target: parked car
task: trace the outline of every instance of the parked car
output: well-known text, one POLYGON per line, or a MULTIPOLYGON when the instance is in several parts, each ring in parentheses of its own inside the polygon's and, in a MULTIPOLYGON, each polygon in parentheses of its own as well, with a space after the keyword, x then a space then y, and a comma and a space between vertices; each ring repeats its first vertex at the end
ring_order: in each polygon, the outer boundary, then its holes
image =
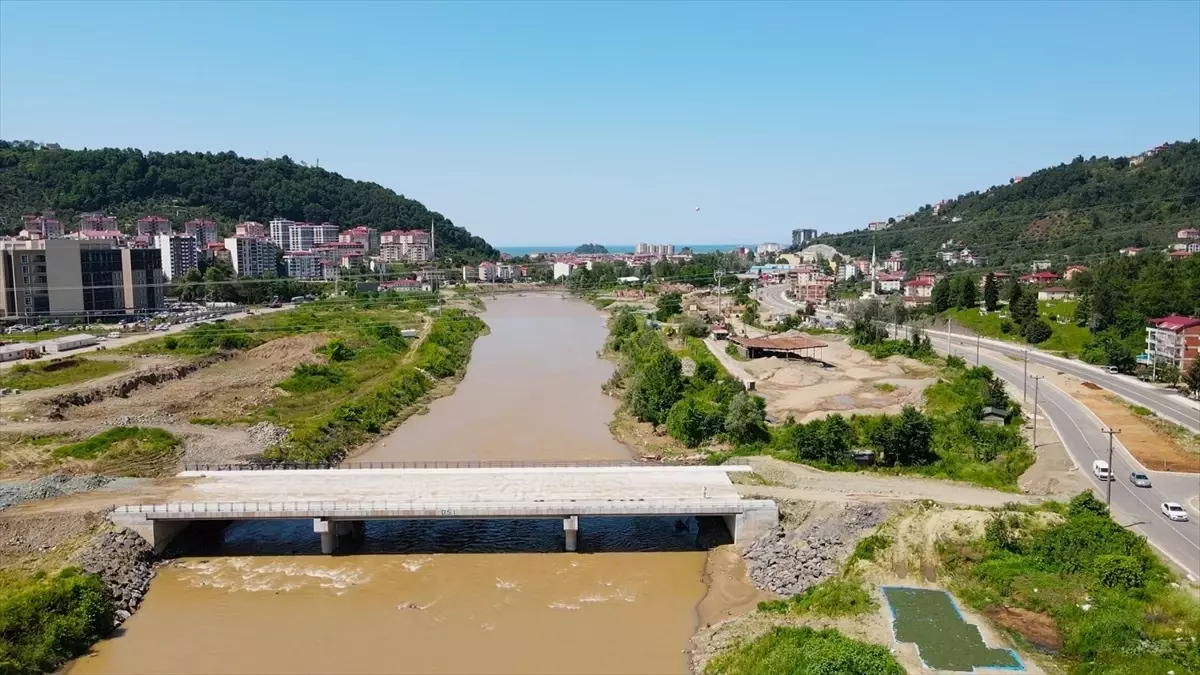
POLYGON ((1130 476, 1130 480, 1136 487, 1151 488, 1151 482, 1149 478, 1146 474, 1137 472, 1132 472, 1130 476))
POLYGON ((1173 502, 1162 502, 1161 507, 1162 513, 1172 521, 1177 521, 1184 522, 1188 521, 1188 515, 1180 504, 1173 502))
POLYGON ((111 332, 106 336, 110 339, 114 339, 119 338, 121 337, 121 333, 117 331, 112 331, 114 332, 111 332))
POLYGON ((1092 471, 1096 478, 1103 481, 1111 480, 1112 477, 1109 465, 1105 460, 1095 460, 1092 465, 1092 471))

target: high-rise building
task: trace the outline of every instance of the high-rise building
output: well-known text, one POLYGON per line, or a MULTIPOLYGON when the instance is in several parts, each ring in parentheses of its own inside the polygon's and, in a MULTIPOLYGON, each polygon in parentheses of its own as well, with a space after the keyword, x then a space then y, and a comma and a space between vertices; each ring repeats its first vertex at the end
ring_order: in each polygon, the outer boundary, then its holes
POLYGON ((368 228, 364 226, 358 226, 340 233, 337 240, 342 243, 356 243, 360 245, 364 252, 372 252, 378 250, 380 245, 380 237, 378 231, 373 228, 368 228))
POLYGON ((339 242, 339 230, 336 226, 326 222, 319 225, 312 225, 313 233, 313 243, 316 244, 339 242))
POLYGON ((817 230, 813 229, 792 229, 792 245, 796 248, 802 248, 810 241, 817 237, 817 230))
POLYGON ((379 245, 381 257, 386 261, 400 261, 423 262, 430 258, 432 243, 430 233, 420 230, 395 230, 379 234, 379 245))
POLYGON ((289 250, 290 229, 297 223, 290 220, 279 218, 275 218, 269 222, 269 237, 272 243, 281 250, 289 250))
POLYGON ((290 252, 311 250, 315 243, 315 226, 308 223, 295 223, 289 228, 287 245, 285 250, 290 252))
POLYGON ((218 242, 218 226, 215 221, 202 219, 195 219, 187 221, 184 225, 184 234, 194 237, 196 240, 198 248, 204 249, 210 243, 218 242))
POLYGON ((235 235, 251 237, 266 238, 268 235, 266 228, 260 223, 253 221, 247 221, 237 225, 235 235))
POLYGON ((64 236, 64 229, 61 222, 55 218, 53 212, 47 212, 37 216, 24 216, 24 229, 29 238, 38 239, 47 239, 60 238, 64 236))
POLYGON ((12 240, 0 240, 0 316, 13 317, 131 313, 141 310, 152 311, 162 307, 165 283, 159 251, 150 249, 125 249, 116 247, 111 240, 54 239, 48 240, 12 240))
POLYGON ((224 242, 236 274, 243 277, 260 277, 268 273, 274 274, 276 270, 276 253, 277 249, 273 242, 261 238, 236 236, 226 238, 224 242))
POLYGON ((187 235, 177 235, 159 234, 154 237, 155 247, 159 250, 162 260, 161 267, 164 275, 168 280, 183 276, 187 271, 198 268, 199 256, 195 238, 187 235))

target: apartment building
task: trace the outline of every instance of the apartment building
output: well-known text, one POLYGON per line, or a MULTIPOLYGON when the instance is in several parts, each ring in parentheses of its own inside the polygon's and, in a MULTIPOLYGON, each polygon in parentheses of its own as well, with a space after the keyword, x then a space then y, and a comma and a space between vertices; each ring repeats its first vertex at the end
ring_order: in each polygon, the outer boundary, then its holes
POLYGON ((1146 353, 1151 362, 1164 361, 1175 365, 1182 371, 1186 371, 1200 356, 1200 318, 1172 315, 1163 318, 1151 319, 1147 322, 1146 353))
POLYGON ((301 222, 292 224, 289 228, 287 242, 285 250, 291 252, 311 250, 316 242, 315 241, 316 231, 314 226, 308 223, 301 222))
POLYGON ((431 242, 429 233, 422 230, 393 230, 379 235, 379 248, 381 256, 385 261, 397 261, 424 262, 429 259, 431 242))
POLYGON ((224 239, 225 248, 229 252, 230 260, 237 275, 245 277, 259 277, 276 272, 276 247, 272 242, 265 239, 254 237, 235 236, 224 239))
POLYGON ((380 246, 380 237, 377 230, 363 226, 357 226, 339 234, 338 237, 338 242, 343 243, 354 243, 359 245, 365 253, 373 252, 378 250, 380 246))
POLYGON ((314 252, 290 252, 283 256, 288 276, 297 279, 309 279, 318 280, 322 278, 322 259, 314 252))
POLYGON ((642 255, 664 257, 675 255, 675 246, 668 244, 648 244, 640 241, 635 248, 635 255, 642 255))
POLYGON ((104 215, 101 211, 79 215, 79 231, 90 230, 119 230, 118 222, 116 217, 104 215))
POLYGON ((155 247, 159 250, 162 260, 161 268, 166 279, 170 280, 181 276, 191 269, 197 269, 199 265, 199 255, 195 238, 187 235, 179 235, 159 234, 154 237, 155 247))
POLYGON ((43 239, 60 238, 64 236, 64 230, 61 222, 56 219, 53 212, 47 212, 38 216, 24 216, 23 228, 27 236, 32 239, 43 239))
POLYGON ((338 227, 327 222, 317 225, 311 225, 313 232, 313 244, 336 243, 339 241, 339 231, 338 227))
POLYGON ((184 223, 184 234, 194 237, 197 243, 198 248, 204 249, 208 244, 218 242, 218 226, 215 221, 203 219, 192 219, 184 223))
POLYGON ((235 235, 238 236, 262 238, 268 238, 268 233, 266 228, 263 224, 253 221, 247 221, 237 225, 235 229, 235 235))
POLYGON ((275 218, 269 222, 269 238, 279 249, 287 251, 288 250, 291 227, 297 224, 293 221, 280 218, 275 218))
POLYGON ((152 249, 126 249, 116 247, 111 240, 53 239, 44 240, 0 239, 0 317, 38 317, 50 315, 67 315, 131 313, 141 310, 152 311, 162 307, 165 283, 160 252, 152 249))
POLYGON ((803 247, 810 241, 817 237, 817 229, 792 229, 792 246, 798 249, 803 247))
POLYGON ((164 217, 151 215, 138 220, 136 224, 136 231, 137 235, 143 235, 153 237, 160 235, 171 235, 172 229, 169 220, 164 217))

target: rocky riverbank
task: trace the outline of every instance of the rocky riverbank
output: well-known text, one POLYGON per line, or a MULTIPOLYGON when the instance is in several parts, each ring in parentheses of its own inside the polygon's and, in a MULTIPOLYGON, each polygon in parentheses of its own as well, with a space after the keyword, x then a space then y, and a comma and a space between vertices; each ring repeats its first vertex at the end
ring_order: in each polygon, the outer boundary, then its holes
POLYGON ((154 576, 156 559, 152 547, 143 539, 131 530, 121 528, 107 530, 97 533, 86 546, 75 555, 74 563, 87 572, 99 577, 112 594, 116 609, 115 625, 118 625, 130 617, 140 604, 154 576))
POLYGON ((796 595, 837 574, 842 564, 851 553, 858 540, 880 525, 888 515, 887 507, 880 504, 846 504, 815 510, 797 527, 789 527, 786 523, 773 529, 749 545, 744 552, 749 577, 758 589, 786 596, 796 595))

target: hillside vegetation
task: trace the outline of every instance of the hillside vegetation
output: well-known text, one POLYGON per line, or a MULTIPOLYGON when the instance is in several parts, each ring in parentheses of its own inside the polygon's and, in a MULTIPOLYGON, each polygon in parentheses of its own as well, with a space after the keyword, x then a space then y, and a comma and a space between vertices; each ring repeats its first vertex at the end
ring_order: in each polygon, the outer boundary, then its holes
POLYGON ((827 243, 850 255, 869 257, 874 233, 880 251, 903 249, 913 270, 932 263, 941 244, 952 239, 987 257, 987 266, 1004 267, 1043 257, 1062 262, 1065 256, 1075 260, 1094 254, 1111 253, 1125 246, 1162 246, 1169 242, 1177 230, 1200 221, 1200 140, 1168 145, 1135 166, 1129 158, 1077 157, 1069 163, 1036 171, 1018 182, 964 194, 942 206, 936 214, 929 203, 885 232, 873 233, 863 230, 819 237, 814 243, 827 243))
POLYGON ((301 165, 286 157, 258 161, 232 153, 154 152, 109 148, 92 150, 36 149, 29 144, 0 141, 0 234, 13 234, 21 228, 21 215, 53 209, 68 227, 77 214, 101 210, 126 222, 153 212, 181 222, 194 217, 209 217, 222 223, 228 231, 233 223, 250 219, 264 223, 276 217, 313 222, 332 222, 343 229, 362 224, 382 230, 428 228, 435 222, 439 254, 494 258, 498 253, 491 245, 421 204, 374 183, 352 180, 325 169, 301 165))

